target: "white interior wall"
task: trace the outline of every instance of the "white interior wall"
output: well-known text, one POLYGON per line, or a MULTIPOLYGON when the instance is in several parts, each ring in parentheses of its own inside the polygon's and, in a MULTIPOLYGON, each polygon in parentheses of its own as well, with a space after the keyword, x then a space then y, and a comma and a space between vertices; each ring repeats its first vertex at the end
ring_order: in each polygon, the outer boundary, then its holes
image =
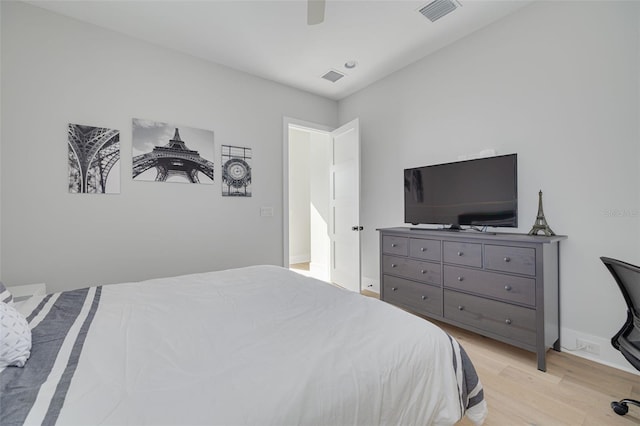
POLYGON ((331 139, 328 133, 311 132, 309 136, 310 148, 310 162, 309 166, 310 182, 310 240, 311 258, 310 269, 315 277, 328 280, 330 273, 329 269, 330 253, 329 222, 330 173, 331 159, 331 139))
POLYGON ((336 127, 338 103, 55 14, 21 2, 2 2, 1 31, 2 112, 1 215, 2 279, 11 285, 46 282, 49 290, 56 291, 100 283, 120 282, 255 264, 283 264, 282 196, 283 192, 282 119, 286 116, 336 127), (136 117, 214 130, 216 176, 214 186, 131 181, 131 119, 136 117), (80 195, 67 193, 67 123, 115 128, 121 130, 121 195, 80 195), (253 148, 253 197, 247 198, 221 197, 220 144, 244 146, 253 148), (259 213, 261 207, 273 207, 273 217, 261 217, 259 213))
POLYGON ((553 231, 570 237, 561 243, 561 318, 563 346, 575 347, 575 338, 582 337, 602 345, 598 360, 631 369, 608 341, 626 319, 624 301, 598 257, 606 255, 640 265, 640 205, 638 160, 640 152, 638 120, 639 108, 639 28, 638 2, 535 2, 510 16, 459 41, 339 102, 339 116, 341 124, 359 116, 362 134, 362 172, 363 276, 377 277, 379 268, 377 227, 403 226, 403 168, 453 161, 460 155, 474 154, 493 147, 498 154, 519 153, 519 232, 528 232, 536 217, 538 189, 544 191, 544 212, 553 231))
POLYGON ((289 263, 293 264, 309 262, 311 258, 310 227, 310 160, 310 136, 309 132, 292 127, 289 131, 289 263))
MULTIPOLYGON (((2 163, 2 137, 1 133, 2 125, 2 102, 0 102, 0 166, 2 163)), ((0 47, 2 44, 2 7, 0 7, 0 47)), ((2 280, 2 244, 0 244, 0 280, 2 280)), ((2 223, 2 197, 0 192, 0 224, 2 223)), ((2 81, 2 56, 0 53, 0 81, 2 81)), ((2 185, 2 174, 0 171, 0 189, 1 191, 2 185)), ((0 241, 2 241, 2 226, 0 225, 0 241)), ((0 99, 2 99, 2 86, 0 83, 0 99)))

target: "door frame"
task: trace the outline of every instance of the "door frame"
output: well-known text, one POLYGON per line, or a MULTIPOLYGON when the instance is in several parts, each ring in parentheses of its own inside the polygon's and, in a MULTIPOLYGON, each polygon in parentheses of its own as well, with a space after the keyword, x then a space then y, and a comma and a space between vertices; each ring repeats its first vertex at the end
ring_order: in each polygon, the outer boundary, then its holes
POLYGON ((283 193, 282 206, 283 220, 282 224, 283 228, 283 251, 282 266, 289 269, 289 128, 296 128, 307 131, 316 132, 329 135, 335 128, 325 125, 306 121, 285 116, 283 118, 283 193))

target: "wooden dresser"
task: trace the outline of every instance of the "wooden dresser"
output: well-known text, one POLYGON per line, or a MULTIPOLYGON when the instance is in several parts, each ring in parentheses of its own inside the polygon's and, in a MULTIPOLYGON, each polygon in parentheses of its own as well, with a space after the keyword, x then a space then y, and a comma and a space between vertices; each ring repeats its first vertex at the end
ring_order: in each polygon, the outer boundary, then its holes
POLYGON ((519 234, 396 228, 380 229, 380 281, 381 299, 418 314, 455 325, 536 353, 539 370, 546 371, 545 353, 548 347, 560 351, 559 290, 559 242, 568 237, 564 236, 543 237, 519 234))

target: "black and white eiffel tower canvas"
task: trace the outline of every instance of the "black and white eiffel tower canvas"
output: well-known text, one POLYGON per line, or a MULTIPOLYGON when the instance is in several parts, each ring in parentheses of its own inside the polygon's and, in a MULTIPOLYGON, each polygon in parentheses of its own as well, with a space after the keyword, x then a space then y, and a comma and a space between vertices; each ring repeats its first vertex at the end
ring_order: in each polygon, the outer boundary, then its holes
POLYGON ((213 131, 134 118, 132 124, 132 177, 136 181, 180 182, 191 183, 214 184, 214 136, 213 131))
POLYGON ((69 123, 68 128, 68 187, 70 193, 116 194, 120 192, 120 130, 69 123))

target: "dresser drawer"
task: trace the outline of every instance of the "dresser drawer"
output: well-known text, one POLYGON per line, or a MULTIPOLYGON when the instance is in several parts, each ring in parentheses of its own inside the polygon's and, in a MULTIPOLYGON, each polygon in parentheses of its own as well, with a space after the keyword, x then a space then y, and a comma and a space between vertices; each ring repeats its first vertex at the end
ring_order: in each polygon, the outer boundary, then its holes
POLYGON ((441 264, 437 263, 418 261, 413 261, 415 264, 415 275, 411 278, 414 278, 419 281, 423 281, 431 284, 441 286, 442 282, 441 264))
POLYGON ((485 245, 484 250, 485 268, 500 271, 510 272, 535 276, 536 272, 535 249, 531 248, 516 247, 492 245, 485 245))
POLYGON ((422 281, 436 285, 441 285, 442 281, 440 264, 426 262, 400 257, 384 255, 382 261, 383 262, 382 269, 384 274, 391 274, 415 280, 422 281))
POLYGON ((383 253, 392 254, 403 256, 408 256, 408 238, 404 237, 388 236, 383 236, 382 243, 382 249, 383 253))
POLYGON ((531 278, 513 276, 479 270, 449 266, 444 266, 444 286, 449 288, 462 290, 476 294, 499 299, 509 302, 524 304, 531 306, 535 306, 535 279, 531 278))
POLYGON ((442 316, 442 292, 441 288, 419 283, 396 277, 390 276, 383 276, 384 296, 384 301, 406 307, 418 313, 423 312, 442 316))
POLYGON ((444 262, 468 266, 478 267, 482 267, 482 245, 477 243, 465 243, 445 241, 443 243, 443 254, 444 262))
POLYGON ((437 262, 441 261, 441 243, 439 240, 419 239, 411 238, 409 241, 409 256, 415 258, 427 260, 437 261, 437 262))
POLYGON ((453 291, 444 289, 444 317, 509 339, 532 345, 536 344, 535 310, 453 291))
POLYGON ((410 261, 410 259, 399 257, 384 255, 382 258, 382 272, 385 274, 391 274, 409 278, 413 277, 415 273, 415 263, 410 261))

